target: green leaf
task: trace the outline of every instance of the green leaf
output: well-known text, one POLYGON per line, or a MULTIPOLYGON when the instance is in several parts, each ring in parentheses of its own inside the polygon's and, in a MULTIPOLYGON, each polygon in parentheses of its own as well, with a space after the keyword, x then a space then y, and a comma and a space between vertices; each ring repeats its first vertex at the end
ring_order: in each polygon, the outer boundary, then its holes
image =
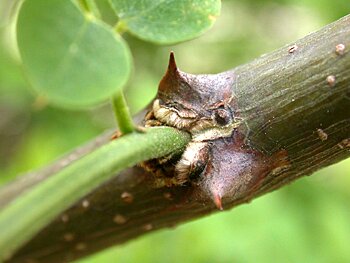
POLYGON ((25 0, 19 14, 17 26, 17 34, 18 44, 25 70, 31 83, 36 91, 47 97, 50 102, 63 106, 76 108, 90 106, 102 102, 110 97, 124 86, 129 77, 131 65, 131 57, 129 49, 121 37, 114 32, 112 28, 95 20, 90 14, 84 15, 72 1, 50 0, 25 0))
POLYGON ((119 25, 121 25, 138 37, 147 41, 155 42, 161 44, 168 44, 188 40, 199 36, 212 26, 216 18, 220 14, 221 0, 130 0, 111 0, 113 6, 120 20, 119 25))

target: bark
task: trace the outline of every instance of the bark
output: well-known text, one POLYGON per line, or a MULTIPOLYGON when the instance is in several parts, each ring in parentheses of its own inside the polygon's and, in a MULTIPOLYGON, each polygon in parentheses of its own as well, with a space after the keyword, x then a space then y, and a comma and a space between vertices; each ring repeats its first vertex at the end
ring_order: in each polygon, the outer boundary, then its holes
MULTIPOLYGON (((224 209, 236 206, 280 187, 302 176, 309 175, 315 171, 344 159, 350 156, 350 16, 347 16, 296 42, 232 70, 236 80, 233 88, 240 117, 246 120, 245 133, 250 144, 264 153, 271 155, 282 148, 287 152, 289 164, 287 168, 268 174, 259 187, 243 198, 225 198, 224 209)), ((30 260, 34 262, 58 262, 74 260, 115 244, 120 244, 146 233, 165 227, 171 227, 216 211, 215 205, 209 200, 196 194, 196 186, 160 186, 152 176, 137 166, 124 171, 116 178, 104 184, 66 211, 15 254, 10 262, 22 262, 30 260)), ((4 204, 39 180, 51 175, 71 162, 107 141, 108 136, 104 135, 93 142, 38 173, 34 173, 16 181, 2 190, 0 197, 4 204)))

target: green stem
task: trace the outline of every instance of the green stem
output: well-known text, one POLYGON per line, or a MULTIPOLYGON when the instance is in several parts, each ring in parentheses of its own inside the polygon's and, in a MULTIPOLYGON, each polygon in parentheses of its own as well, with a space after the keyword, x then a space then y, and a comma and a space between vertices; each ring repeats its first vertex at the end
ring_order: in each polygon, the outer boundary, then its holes
POLYGON ((19 196, 0 211, 0 263, 10 258, 16 250, 29 240, 57 216, 92 190, 116 175, 119 171, 132 166, 142 161, 163 156, 174 152, 178 152, 182 151, 191 138, 188 134, 169 127, 159 127, 157 128, 149 128, 143 133, 132 133, 110 142, 78 160, 19 196))
POLYGON ((90 11, 89 5, 86 0, 79 0, 78 2, 80 5, 82 9, 83 11, 84 9, 84 11, 89 13, 90 11))
POLYGON ((101 16, 97 6, 94 0, 79 0, 78 3, 80 4, 81 8, 88 16, 96 18, 101 18, 101 16))
POLYGON ((124 22, 120 20, 120 22, 119 20, 115 27, 115 31, 119 34, 122 35, 123 33, 127 31, 127 25, 124 23, 126 22, 124 22))
POLYGON ((129 109, 124 96, 123 91, 119 91, 113 98, 113 105, 116 118, 119 129, 120 130, 122 134, 127 134, 132 132, 136 129, 135 128, 129 109))

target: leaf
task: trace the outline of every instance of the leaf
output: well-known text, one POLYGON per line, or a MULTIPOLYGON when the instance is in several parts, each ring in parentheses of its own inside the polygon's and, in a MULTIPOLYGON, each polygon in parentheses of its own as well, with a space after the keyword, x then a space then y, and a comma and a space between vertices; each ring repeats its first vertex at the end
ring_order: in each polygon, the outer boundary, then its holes
POLYGON ((188 40, 199 36, 212 26, 216 18, 220 14, 221 1, 217 0, 209 0, 205 1, 199 0, 111 0, 113 6, 120 20, 120 24, 136 36, 147 41, 155 42, 161 44, 168 44, 188 40))
POLYGON ((129 77, 131 65, 131 57, 129 49, 121 37, 114 32, 111 27, 94 20, 92 16, 84 15, 72 1, 50 0, 28 0, 23 3, 18 17, 17 32, 18 44, 24 67, 30 81, 36 91, 47 97, 50 102, 63 106, 74 108, 86 107, 102 102, 124 86, 129 77))

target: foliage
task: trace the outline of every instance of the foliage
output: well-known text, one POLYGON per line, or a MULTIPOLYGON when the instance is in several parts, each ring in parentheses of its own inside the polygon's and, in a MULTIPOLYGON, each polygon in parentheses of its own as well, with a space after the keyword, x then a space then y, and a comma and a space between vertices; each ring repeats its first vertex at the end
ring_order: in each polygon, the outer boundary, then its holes
POLYGON ((216 18, 219 14, 220 8, 219 2, 214 0, 206 1, 196 0, 192 1, 178 0, 111 0, 113 7, 120 19, 119 23, 133 34, 145 40, 163 44, 167 44, 179 42, 194 38, 200 35, 210 27, 211 27, 216 18))
POLYGON ((17 26, 17 35, 18 45, 24 68, 33 87, 51 102, 60 105, 74 108, 94 105, 102 102, 123 88, 129 78, 132 62, 129 48, 117 31, 129 31, 146 40, 162 43, 169 43, 182 41, 198 36, 211 26, 219 13, 220 1, 216 0, 204 1, 185 0, 177 1, 112 1, 114 9, 119 18, 116 30, 98 18, 100 13, 92 1, 80 1, 80 5, 75 4, 71 1, 64 1, 26 0, 20 9, 17 26))
POLYGON ((17 33, 18 45, 24 67, 32 85, 38 92, 46 97, 52 102, 59 105, 68 105, 72 107, 87 106, 102 102, 124 86, 129 76, 131 64, 130 51, 119 35, 114 33, 113 29, 96 20, 92 16, 84 15, 72 1, 60 1, 30 0, 24 2, 20 10, 17 26, 17 33))

